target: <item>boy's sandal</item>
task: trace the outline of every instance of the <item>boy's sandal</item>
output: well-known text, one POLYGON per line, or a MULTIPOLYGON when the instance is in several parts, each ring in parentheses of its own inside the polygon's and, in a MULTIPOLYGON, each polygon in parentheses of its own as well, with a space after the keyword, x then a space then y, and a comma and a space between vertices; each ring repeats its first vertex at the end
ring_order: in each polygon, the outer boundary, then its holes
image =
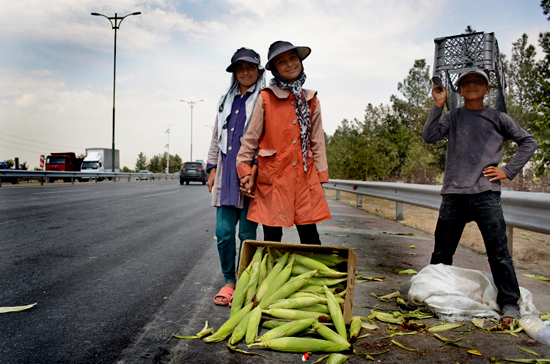
POLYGON ((220 290, 214 299, 214 304, 222 306, 226 306, 230 304, 232 300, 234 292, 234 289, 230 287, 225 286, 220 289, 220 290), (223 301, 217 298, 219 297, 223 297, 227 299, 227 301, 223 301))

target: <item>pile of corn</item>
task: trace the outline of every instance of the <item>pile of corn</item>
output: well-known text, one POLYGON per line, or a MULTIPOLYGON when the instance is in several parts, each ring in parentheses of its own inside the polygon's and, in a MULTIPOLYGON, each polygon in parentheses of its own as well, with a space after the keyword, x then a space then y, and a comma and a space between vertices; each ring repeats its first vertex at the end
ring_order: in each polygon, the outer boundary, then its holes
MULTIPOLYGON (((212 335, 203 339, 207 342, 219 342, 230 336, 228 344, 232 348, 244 338, 248 347, 266 347, 277 351, 294 352, 339 352, 349 349, 350 345, 341 307, 344 303, 345 286, 347 273, 333 268, 347 259, 335 254, 319 254, 303 255, 258 247, 249 265, 242 273, 237 283, 232 303, 230 318, 212 335), (260 327, 268 329, 266 333, 259 336, 260 327), (321 338, 300 337, 307 334, 312 334, 321 338), (335 330, 328 327, 330 322, 335 330), (274 318, 266 320, 266 316, 274 318)), ((354 318, 350 326, 349 338, 356 338, 361 328, 361 321, 354 318)))

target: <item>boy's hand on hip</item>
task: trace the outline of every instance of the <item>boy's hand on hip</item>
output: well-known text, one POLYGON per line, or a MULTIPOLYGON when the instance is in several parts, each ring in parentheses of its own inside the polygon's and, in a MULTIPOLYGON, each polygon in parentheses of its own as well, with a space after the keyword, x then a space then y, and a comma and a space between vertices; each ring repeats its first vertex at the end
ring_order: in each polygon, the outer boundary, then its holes
POLYGON ((497 167, 491 166, 484 168, 483 173, 484 177, 488 177, 492 178, 489 181, 491 182, 499 180, 503 180, 508 178, 504 171, 501 169, 497 167))
POLYGON ((442 84, 440 85, 434 85, 432 89, 432 96, 434 99, 434 104, 439 107, 442 108, 446 100, 447 96, 447 91, 444 85, 442 84))

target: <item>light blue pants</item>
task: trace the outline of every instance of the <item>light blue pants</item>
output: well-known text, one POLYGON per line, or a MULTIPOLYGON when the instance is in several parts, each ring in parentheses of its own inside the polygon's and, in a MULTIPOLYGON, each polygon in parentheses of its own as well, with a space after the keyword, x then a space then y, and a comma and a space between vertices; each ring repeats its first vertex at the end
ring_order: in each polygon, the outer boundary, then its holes
POLYGON ((246 219, 248 208, 240 209, 233 206, 221 206, 217 207, 216 222, 216 230, 217 244, 221 265, 222 272, 226 283, 236 283, 236 277, 235 259, 236 253, 236 226, 239 222, 239 232, 240 246, 242 249, 242 242, 247 239, 256 240, 257 223, 246 219))

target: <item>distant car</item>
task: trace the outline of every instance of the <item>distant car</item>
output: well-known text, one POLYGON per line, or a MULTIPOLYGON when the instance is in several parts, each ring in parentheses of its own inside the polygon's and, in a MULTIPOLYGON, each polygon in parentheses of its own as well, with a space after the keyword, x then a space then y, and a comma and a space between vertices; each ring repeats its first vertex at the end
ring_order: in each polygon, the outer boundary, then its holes
POLYGON ((184 185, 184 181, 188 185, 190 181, 202 182, 203 185, 205 185, 208 179, 208 175, 206 171, 206 167, 204 162, 185 162, 183 166, 180 171, 180 185, 184 185))
POLYGON ((154 180, 154 177, 152 172, 147 170, 141 170, 140 172, 139 170, 140 176, 136 177, 136 180, 150 180, 148 179, 154 180))

